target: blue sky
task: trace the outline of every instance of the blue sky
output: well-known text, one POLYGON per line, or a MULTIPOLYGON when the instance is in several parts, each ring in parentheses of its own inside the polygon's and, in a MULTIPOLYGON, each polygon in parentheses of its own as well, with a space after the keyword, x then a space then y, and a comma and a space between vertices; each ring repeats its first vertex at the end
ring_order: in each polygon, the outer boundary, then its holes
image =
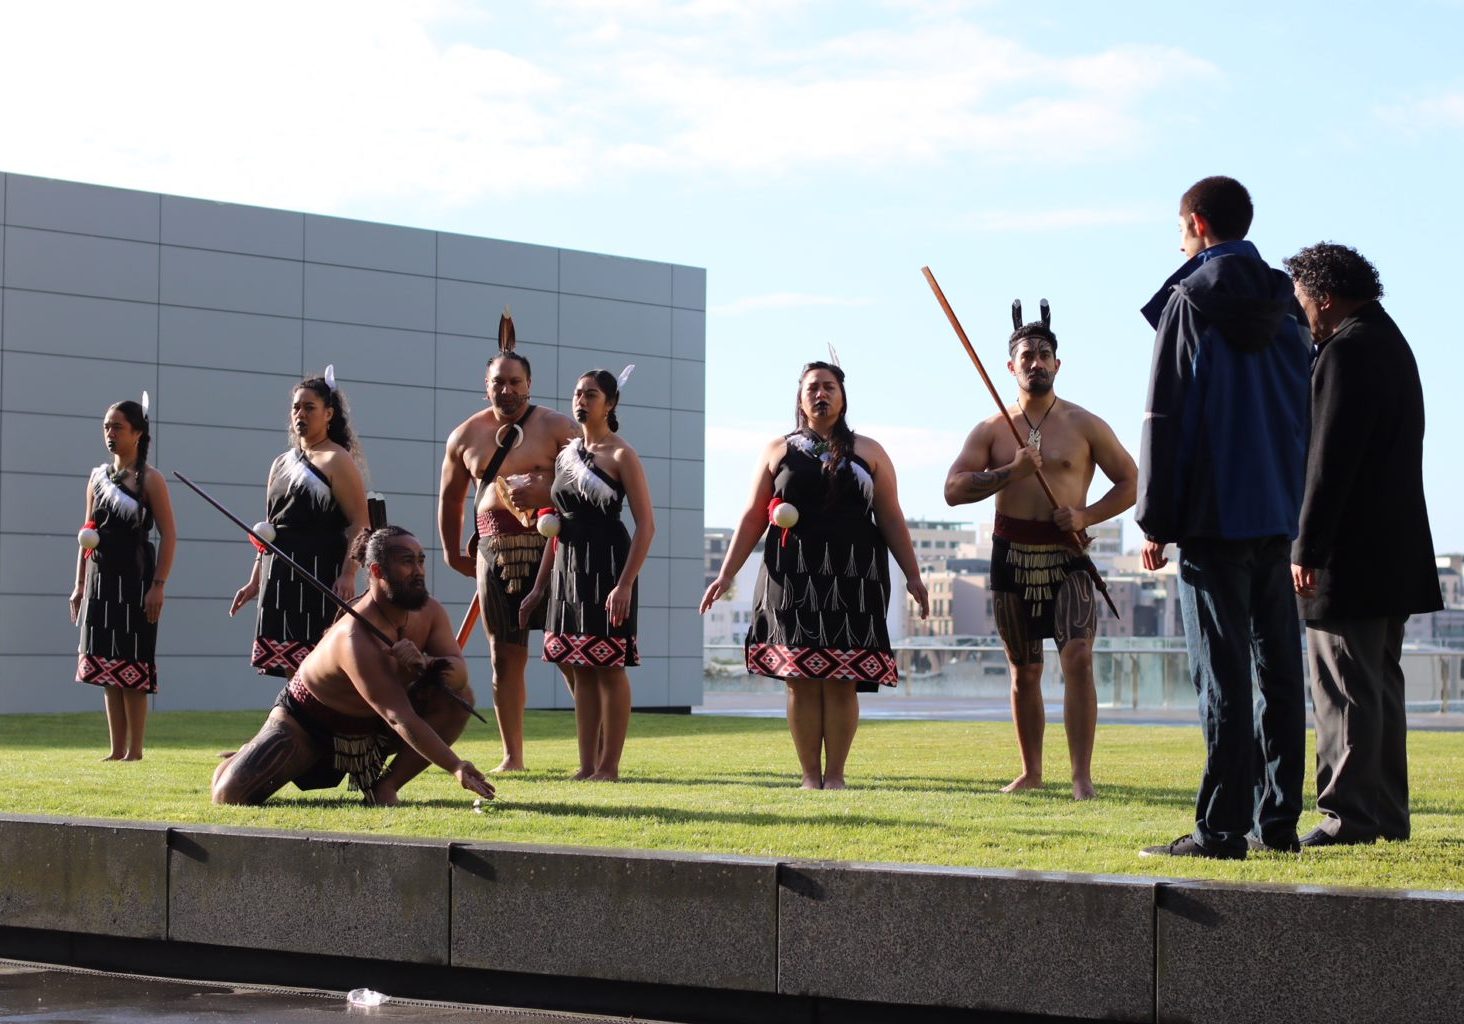
POLYGON ((10 98, 0 148, 1 169, 355 217, 703 266, 708 269, 708 524, 730 524, 740 511, 758 445, 788 427, 798 365, 836 345, 849 376, 852 426, 883 441, 896 458, 906 514, 984 520, 990 506, 947 510, 940 485, 965 433, 991 404, 918 272, 929 263, 993 372, 1003 368, 1011 298, 1050 299, 1064 363, 1057 392, 1107 418, 1130 449, 1137 445, 1152 338, 1136 310, 1178 262, 1176 199, 1198 177, 1221 172, 1244 180, 1258 205, 1252 238, 1272 262, 1323 238, 1355 245, 1380 267, 1388 308, 1411 340, 1423 374, 1429 422, 1425 474, 1437 549, 1464 551, 1464 489, 1452 443, 1464 426, 1464 365, 1448 261, 1463 222, 1456 203, 1464 153, 1464 3, 1455 2, 1233 4, 592 0, 509 3, 297 2, 31 5, 8 11, 0 41, 0 82, 10 98))

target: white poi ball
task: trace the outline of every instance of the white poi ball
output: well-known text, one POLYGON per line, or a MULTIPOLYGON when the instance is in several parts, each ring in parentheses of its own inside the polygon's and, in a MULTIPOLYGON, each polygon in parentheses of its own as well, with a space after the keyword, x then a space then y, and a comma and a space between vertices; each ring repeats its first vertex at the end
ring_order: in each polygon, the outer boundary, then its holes
POLYGON ((538 517, 537 524, 537 529, 540 535, 546 538, 554 538, 560 533, 561 521, 557 514, 547 513, 538 517))
POLYGON ((79 532, 77 537, 80 547, 89 551, 97 548, 100 540, 99 534, 96 529, 89 527, 84 527, 79 532))
POLYGON ((789 529, 795 526, 799 520, 799 512, 795 506, 787 502, 782 502, 775 507, 772 514, 772 522, 779 527, 789 529))
POLYGON ((261 539, 268 543, 274 543, 277 537, 277 531, 274 525, 267 521, 263 521, 256 523, 253 527, 253 532, 261 539))

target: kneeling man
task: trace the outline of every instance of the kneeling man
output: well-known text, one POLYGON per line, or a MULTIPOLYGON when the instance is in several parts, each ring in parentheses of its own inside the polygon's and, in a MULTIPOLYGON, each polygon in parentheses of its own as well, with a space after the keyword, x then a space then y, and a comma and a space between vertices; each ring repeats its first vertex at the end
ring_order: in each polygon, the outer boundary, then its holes
POLYGON ((458 756, 449 745, 463 733, 472 701, 465 664, 444 608, 428 594, 425 581, 425 553, 416 539, 401 527, 389 526, 358 534, 351 556, 369 572, 369 590, 353 607, 396 643, 388 649, 355 618, 343 617, 328 630, 278 698, 259 734, 215 770, 212 792, 215 804, 260 804, 290 781, 303 790, 333 788, 347 775, 368 803, 395 805, 399 789, 432 763, 455 776, 464 789, 490 799, 495 790, 474 765, 458 756), (467 703, 451 699, 449 689, 467 703))

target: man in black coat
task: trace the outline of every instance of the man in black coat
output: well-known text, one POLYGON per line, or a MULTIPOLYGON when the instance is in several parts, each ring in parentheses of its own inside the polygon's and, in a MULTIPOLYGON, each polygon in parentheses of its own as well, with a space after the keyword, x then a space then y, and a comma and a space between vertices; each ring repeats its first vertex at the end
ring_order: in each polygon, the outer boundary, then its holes
POLYGON ((1407 839, 1410 833, 1403 673, 1400 666, 1404 624, 1408 616, 1442 608, 1423 487, 1422 458, 1425 419, 1421 383, 1415 359, 1402 333, 1377 300, 1383 293, 1376 268, 1355 250, 1328 242, 1307 247, 1285 262, 1318 347, 1312 374, 1312 426, 1299 535, 1292 548, 1293 580, 1306 624, 1316 726, 1318 807, 1325 820, 1299 840, 1304 847, 1407 839))

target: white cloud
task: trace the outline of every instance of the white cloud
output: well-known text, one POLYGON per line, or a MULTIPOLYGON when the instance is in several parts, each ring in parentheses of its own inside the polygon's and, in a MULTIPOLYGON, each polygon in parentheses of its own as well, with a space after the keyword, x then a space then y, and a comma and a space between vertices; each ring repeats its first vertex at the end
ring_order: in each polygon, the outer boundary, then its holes
POLYGON ((895 168, 937 161, 1084 160, 1130 149, 1147 135, 1140 107, 1147 96, 1214 72, 1212 65, 1173 47, 1119 47, 1069 58, 1050 57, 980 28, 965 8, 920 3, 885 18, 886 28, 839 31, 816 21, 822 6, 771 0, 557 0, 519 9, 463 3, 374 0, 261 1, 250 5, 172 1, 126 5, 93 1, 8 8, 0 41, 0 87, 12 98, 0 144, 0 166, 10 170, 323 211, 402 196, 452 206, 491 197, 593 188, 608 175, 652 172, 753 180, 836 167, 895 168))
POLYGON ((1421 133, 1436 131, 1442 128, 1464 128, 1464 92, 1448 92, 1403 103, 1377 107, 1377 114, 1385 121, 1409 131, 1421 133))
POLYGON ((871 305, 871 300, 867 298, 851 298, 825 295, 789 292, 778 292, 738 299, 731 302, 710 307, 707 312, 714 315, 733 316, 760 311, 816 307, 857 307, 871 305))

